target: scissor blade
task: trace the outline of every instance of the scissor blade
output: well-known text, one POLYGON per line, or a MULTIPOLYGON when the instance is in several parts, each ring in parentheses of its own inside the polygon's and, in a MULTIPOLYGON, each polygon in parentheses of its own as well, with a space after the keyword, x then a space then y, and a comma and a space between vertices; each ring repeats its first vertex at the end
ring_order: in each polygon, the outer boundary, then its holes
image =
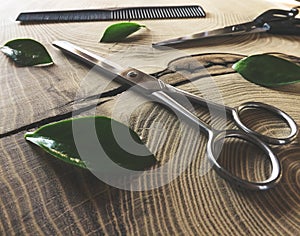
POLYGON ((152 92, 162 90, 165 86, 163 82, 156 79, 156 78, 144 73, 137 69, 129 67, 123 67, 107 59, 90 52, 71 43, 64 41, 55 41, 51 44, 60 49, 70 55, 90 65, 99 67, 107 72, 111 73, 116 76, 116 78, 119 82, 133 86, 137 86, 138 88, 143 90, 142 92, 147 94, 151 94, 152 92))
POLYGON ((268 29, 264 27, 255 27, 251 21, 250 23, 246 23, 235 25, 229 26, 222 28, 204 32, 194 34, 181 37, 155 43, 154 42, 153 46, 167 46, 175 44, 178 44, 190 41, 201 40, 199 39, 218 37, 234 35, 239 35, 247 33, 251 33, 266 32, 268 29))
POLYGON ((93 66, 96 65, 100 66, 103 69, 116 75, 120 74, 121 72, 125 70, 125 68, 121 67, 121 66, 102 57, 90 52, 75 45, 66 41, 54 41, 52 44, 56 47, 69 54, 93 66))

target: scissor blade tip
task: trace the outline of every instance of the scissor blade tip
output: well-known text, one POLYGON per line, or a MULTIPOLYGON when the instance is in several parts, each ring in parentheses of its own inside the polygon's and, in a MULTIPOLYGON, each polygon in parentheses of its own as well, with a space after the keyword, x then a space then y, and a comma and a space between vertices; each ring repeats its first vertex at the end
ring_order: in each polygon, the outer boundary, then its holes
POLYGON ((157 48, 158 47, 167 46, 171 44, 167 42, 159 42, 157 43, 153 43, 152 46, 157 48))
POLYGON ((59 48, 62 48, 68 44, 71 44, 69 42, 62 40, 56 40, 52 42, 52 45, 59 48))
POLYGON ((59 45, 61 41, 60 40, 56 40, 52 42, 53 47, 54 46, 58 46, 59 45))
POLYGON ((155 47, 162 46, 160 43, 152 43, 152 46, 155 47))

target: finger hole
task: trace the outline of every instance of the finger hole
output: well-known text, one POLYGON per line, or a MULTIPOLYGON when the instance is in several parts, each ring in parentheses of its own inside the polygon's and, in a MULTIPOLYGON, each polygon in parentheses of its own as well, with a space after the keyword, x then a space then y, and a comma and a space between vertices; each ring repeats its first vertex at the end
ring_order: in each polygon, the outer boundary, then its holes
POLYGON ((239 137, 225 137, 223 140, 223 145, 221 150, 217 161, 220 166, 228 171, 232 175, 242 180, 250 182, 262 182, 266 180, 271 177, 272 171, 272 164, 270 160, 268 155, 263 150, 252 143, 243 139, 239 137))
POLYGON ((238 108, 239 121, 241 125, 245 127, 253 133, 259 136, 269 143, 278 144, 283 144, 292 141, 295 137, 297 132, 297 128, 295 122, 285 113, 275 108, 265 104, 259 103, 248 103, 243 105, 238 108))

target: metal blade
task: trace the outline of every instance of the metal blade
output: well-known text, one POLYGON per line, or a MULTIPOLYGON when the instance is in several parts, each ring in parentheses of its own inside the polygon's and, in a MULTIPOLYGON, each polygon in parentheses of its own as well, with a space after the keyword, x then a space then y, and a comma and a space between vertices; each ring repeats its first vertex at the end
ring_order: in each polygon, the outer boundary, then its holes
POLYGON ((222 28, 204 32, 194 34, 181 37, 168 40, 160 42, 153 44, 153 46, 166 46, 183 43, 185 42, 198 40, 206 38, 220 37, 225 36, 239 35, 249 33, 254 33, 263 32, 267 31, 267 29, 262 27, 257 27, 251 22, 247 23, 229 26, 222 28))
POLYGON ((143 93, 150 94, 155 91, 159 91, 165 88, 166 85, 161 81, 152 76, 149 75, 141 71, 131 67, 125 68, 109 60, 90 52, 75 45, 71 43, 64 41, 55 41, 51 44, 60 49, 70 55, 92 66, 96 66, 116 76, 116 79, 122 83, 127 84, 131 86, 137 86, 140 90, 141 88, 143 93))
POLYGON ((102 57, 90 52, 75 45, 66 41, 54 41, 52 44, 56 47, 69 54, 93 66, 95 65, 99 66, 103 69, 116 75, 118 75, 123 72, 126 68, 121 67, 121 66, 102 57))

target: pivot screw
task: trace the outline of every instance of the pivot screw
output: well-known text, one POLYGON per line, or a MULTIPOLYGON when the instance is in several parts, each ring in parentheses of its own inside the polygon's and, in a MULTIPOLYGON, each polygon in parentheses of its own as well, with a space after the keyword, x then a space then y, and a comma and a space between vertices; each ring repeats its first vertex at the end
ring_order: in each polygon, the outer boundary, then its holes
POLYGON ((137 75, 137 72, 133 71, 131 71, 127 73, 127 77, 128 76, 132 78, 137 77, 138 73, 137 75))

